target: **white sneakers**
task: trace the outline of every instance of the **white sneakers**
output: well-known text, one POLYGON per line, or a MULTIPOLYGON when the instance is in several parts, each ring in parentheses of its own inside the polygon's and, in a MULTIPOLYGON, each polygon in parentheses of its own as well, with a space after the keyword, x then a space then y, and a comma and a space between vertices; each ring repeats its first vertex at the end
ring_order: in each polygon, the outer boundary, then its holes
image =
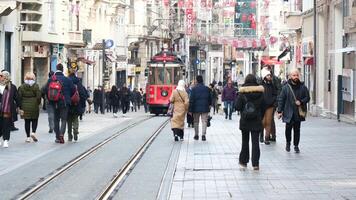
POLYGON ((8 148, 9 147, 8 142, 8 140, 4 140, 3 145, 4 148, 8 148))
POLYGON ((31 142, 30 137, 26 137, 28 138, 25 140, 26 143, 30 143, 31 142))
POLYGON ((35 133, 33 133, 32 132, 31 137, 35 143, 36 141, 37 143, 38 139, 36 137, 35 133))

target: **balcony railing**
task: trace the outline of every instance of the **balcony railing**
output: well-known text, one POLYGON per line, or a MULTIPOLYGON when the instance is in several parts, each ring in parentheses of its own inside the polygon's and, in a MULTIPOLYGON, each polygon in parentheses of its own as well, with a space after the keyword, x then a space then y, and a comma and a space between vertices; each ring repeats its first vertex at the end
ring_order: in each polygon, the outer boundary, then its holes
POLYGON ((69 39, 69 43, 80 44, 84 43, 83 38, 82 32, 78 31, 69 31, 68 33, 69 39))
POLYGON ((132 64, 138 66, 142 65, 141 64, 141 58, 137 58, 131 59, 132 58, 128 59, 128 64, 132 64))
POLYGON ((126 26, 127 33, 129 37, 139 37, 144 36, 148 34, 147 31, 147 27, 146 27, 142 25, 138 25, 130 24, 126 26))

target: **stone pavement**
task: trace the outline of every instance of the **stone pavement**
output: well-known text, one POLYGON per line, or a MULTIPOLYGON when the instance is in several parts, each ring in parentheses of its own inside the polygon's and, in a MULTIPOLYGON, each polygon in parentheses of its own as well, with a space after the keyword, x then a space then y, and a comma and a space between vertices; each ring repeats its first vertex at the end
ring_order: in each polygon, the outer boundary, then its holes
POLYGON ((277 142, 270 145, 261 144, 260 171, 253 171, 250 161, 247 171, 240 170, 238 166, 238 158, 241 146, 241 135, 238 126, 238 116, 233 114, 233 121, 225 120, 222 115, 213 115, 212 126, 207 130, 207 142, 193 140, 194 132, 193 128, 185 128, 185 141, 183 141, 172 185, 170 197, 171 200, 192 199, 282 199, 356 199, 356 126, 327 119, 309 117, 302 125, 301 131, 300 154, 294 153, 293 148, 291 152, 285 152, 284 124, 277 119, 277 142))
MULTIPOLYGON (((39 142, 35 143, 25 143, 26 135, 24 128, 24 120, 20 119, 14 124, 20 130, 11 132, 11 135, 9 144, 9 148, 0 147, 0 175, 4 174, 30 162, 56 149, 63 147, 63 145, 54 143, 55 137, 55 133, 49 134, 48 131, 48 124, 47 113, 41 111, 37 133, 36 132, 39 142)), ((79 141, 87 139, 92 136, 100 133, 132 118, 132 116, 145 115, 143 112, 135 113, 129 112, 126 117, 122 117, 114 118, 112 113, 98 114, 93 113, 84 115, 82 120, 79 125, 79 141)), ((65 134, 65 140, 67 140, 67 134, 65 134)), ((66 142, 65 145, 70 143, 66 142)))

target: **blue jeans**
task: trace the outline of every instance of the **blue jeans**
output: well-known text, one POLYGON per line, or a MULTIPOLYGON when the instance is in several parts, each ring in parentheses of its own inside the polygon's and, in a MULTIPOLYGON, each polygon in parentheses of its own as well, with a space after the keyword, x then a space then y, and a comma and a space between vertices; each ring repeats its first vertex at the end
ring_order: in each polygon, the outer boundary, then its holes
POLYGON ((233 101, 224 101, 224 105, 225 117, 227 118, 228 115, 229 117, 230 118, 231 118, 233 109, 232 105, 233 107, 233 101))
POLYGON ((52 106, 54 111, 54 130, 56 134, 56 139, 59 139, 59 136, 63 136, 65 134, 67 121, 68 113, 68 106, 64 107, 55 106, 50 104, 48 105, 51 106, 52 106))

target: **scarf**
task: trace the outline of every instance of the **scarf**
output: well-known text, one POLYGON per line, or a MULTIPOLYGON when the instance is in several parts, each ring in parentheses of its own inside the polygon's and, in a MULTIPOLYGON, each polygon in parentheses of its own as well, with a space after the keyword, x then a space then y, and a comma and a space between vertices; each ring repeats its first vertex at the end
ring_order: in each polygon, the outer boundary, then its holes
POLYGON ((9 84, 5 89, 3 93, 2 100, 2 112, 4 115, 4 116, 11 113, 11 104, 10 99, 11 89, 11 85, 9 84))

